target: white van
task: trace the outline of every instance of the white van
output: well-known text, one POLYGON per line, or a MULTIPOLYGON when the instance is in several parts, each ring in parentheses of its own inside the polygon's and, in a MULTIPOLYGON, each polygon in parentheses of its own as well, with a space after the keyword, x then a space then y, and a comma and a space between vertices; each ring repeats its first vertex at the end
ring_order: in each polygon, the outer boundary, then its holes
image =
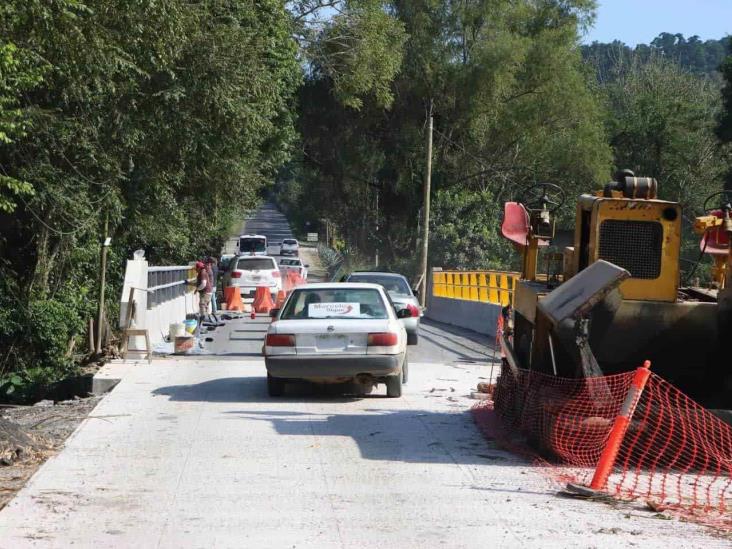
POLYGON ((267 237, 263 235, 252 235, 246 234, 239 237, 238 250, 238 255, 249 255, 262 256, 267 254, 267 248, 268 246, 267 237))

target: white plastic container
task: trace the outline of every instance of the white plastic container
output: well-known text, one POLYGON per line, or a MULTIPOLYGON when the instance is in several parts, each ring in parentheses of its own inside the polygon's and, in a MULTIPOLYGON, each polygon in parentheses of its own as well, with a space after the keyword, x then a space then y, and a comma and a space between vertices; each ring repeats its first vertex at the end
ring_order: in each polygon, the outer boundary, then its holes
POLYGON ((186 332, 184 323, 171 323, 169 327, 169 335, 171 340, 174 340, 174 338, 179 337, 185 335, 186 332))

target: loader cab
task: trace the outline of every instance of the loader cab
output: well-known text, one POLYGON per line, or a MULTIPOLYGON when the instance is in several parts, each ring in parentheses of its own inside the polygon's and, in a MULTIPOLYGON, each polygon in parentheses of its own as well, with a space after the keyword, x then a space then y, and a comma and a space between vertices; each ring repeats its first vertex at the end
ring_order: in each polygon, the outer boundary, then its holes
POLYGON ((679 261, 681 238, 681 206, 677 203, 657 199, 655 190, 657 186, 655 179, 627 176, 620 189, 608 186, 596 195, 583 194, 577 202, 574 246, 565 248, 564 279, 567 280, 600 259, 610 262, 629 271, 631 276, 619 286, 624 299, 673 302, 677 299, 680 272, 679 261), (644 192, 636 191, 640 187, 644 192))

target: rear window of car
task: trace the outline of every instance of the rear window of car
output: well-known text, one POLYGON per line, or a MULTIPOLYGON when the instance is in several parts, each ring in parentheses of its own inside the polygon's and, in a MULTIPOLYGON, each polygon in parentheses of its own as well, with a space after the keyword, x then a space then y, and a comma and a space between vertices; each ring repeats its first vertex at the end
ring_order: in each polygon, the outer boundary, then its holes
POLYGON ((293 245, 297 244, 297 241, 292 239, 284 239, 282 244, 293 245))
POLYGON ((301 265, 299 260, 295 259, 284 259, 280 260, 280 265, 291 266, 299 266, 301 265))
POLYGON ((273 259, 269 258, 252 257, 250 258, 239 258, 238 260, 236 269, 241 270, 273 270, 277 268, 273 259))
POLYGON ((388 315, 385 302, 379 290, 369 289, 350 289, 305 289, 295 290, 286 305, 280 316, 280 320, 301 319, 387 319, 388 315))
POLYGON ((356 274, 348 277, 348 282, 372 283, 382 285, 386 290, 397 294, 410 295, 411 293, 409 286, 403 278, 398 276, 375 275, 367 274, 356 274))

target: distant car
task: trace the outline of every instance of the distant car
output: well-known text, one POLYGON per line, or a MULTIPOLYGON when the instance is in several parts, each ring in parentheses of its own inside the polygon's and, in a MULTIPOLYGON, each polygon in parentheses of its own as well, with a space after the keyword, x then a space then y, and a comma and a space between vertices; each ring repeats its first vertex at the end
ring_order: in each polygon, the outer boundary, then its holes
POLYGON ((280 270, 284 273, 289 271, 293 271, 298 273, 303 280, 307 280, 308 271, 309 265, 302 263, 301 259, 297 258, 286 258, 280 259, 279 266, 280 270))
POLYGON ((410 314, 402 318, 408 337, 408 345, 418 345, 420 319, 423 315, 423 311, 406 278, 401 274, 382 272, 354 272, 345 277, 345 282, 373 283, 383 286, 387 291, 397 310, 406 309, 410 314))
POLYGON ((231 286, 239 286, 243 300, 254 298, 257 287, 269 287, 274 299, 282 287, 282 276, 276 261, 273 257, 264 256, 239 255, 230 260, 229 267, 224 274, 223 281, 224 287, 231 286))
POLYGON ((299 256, 299 242, 295 239, 291 239, 287 238, 282 241, 280 249, 280 256, 288 255, 299 256))
POLYGON ((369 392, 376 384, 384 383, 389 397, 401 397, 402 385, 408 379, 408 367, 405 329, 383 287, 372 284, 320 283, 301 286, 293 290, 281 309, 272 312, 273 320, 268 329, 263 348, 267 373, 268 391, 271 396, 282 396, 287 380, 302 379, 318 382, 334 383, 354 381, 360 384, 364 392, 369 392))

